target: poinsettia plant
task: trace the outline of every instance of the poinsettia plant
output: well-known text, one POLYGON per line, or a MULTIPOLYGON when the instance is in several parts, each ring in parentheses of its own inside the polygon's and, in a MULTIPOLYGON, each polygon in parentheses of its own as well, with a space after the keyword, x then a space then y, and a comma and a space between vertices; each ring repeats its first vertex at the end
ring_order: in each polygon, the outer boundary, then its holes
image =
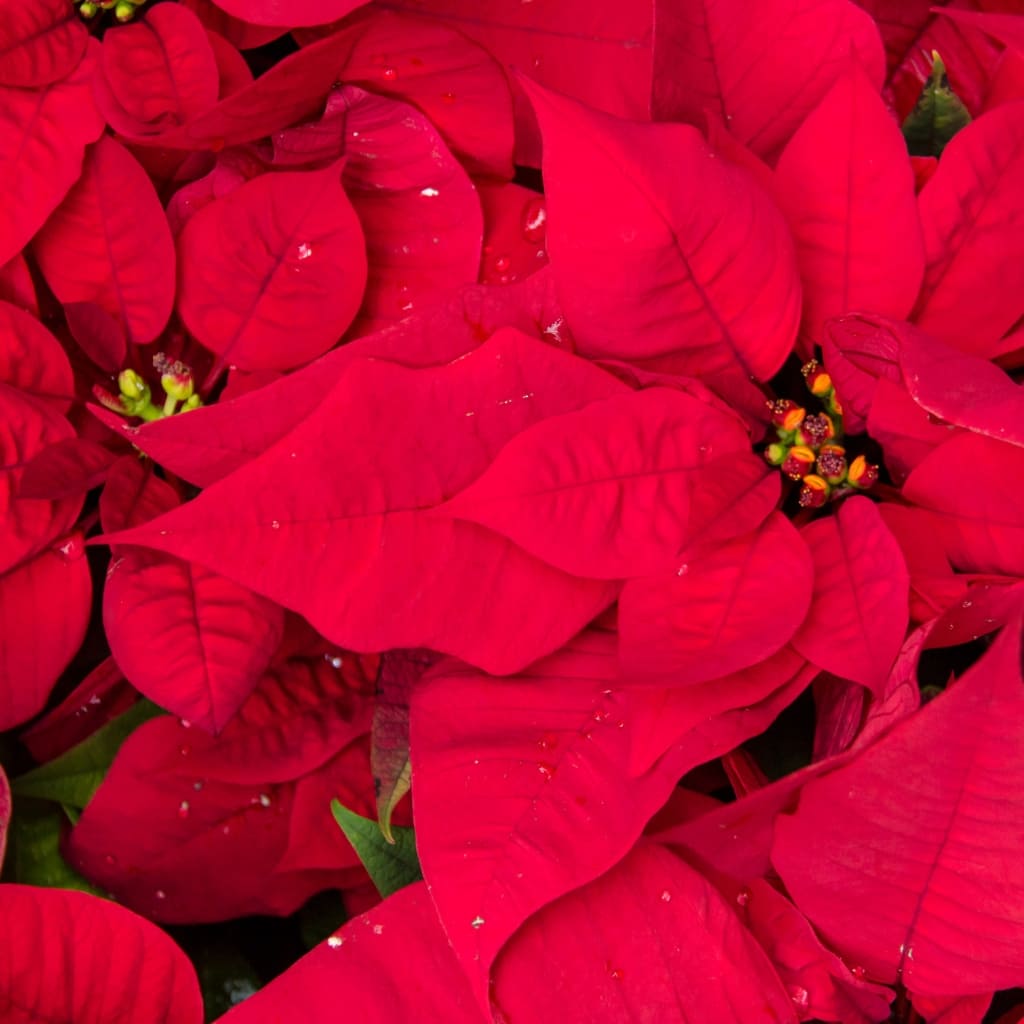
POLYGON ((448 1024, 657 1021, 981 1024, 1024 1021, 1024 20, 1021 0, 761 0, 487 0, 10 0, 0 23, 0 716, 0 1020, 266 1024, 282 1020, 444 1021, 448 1024))

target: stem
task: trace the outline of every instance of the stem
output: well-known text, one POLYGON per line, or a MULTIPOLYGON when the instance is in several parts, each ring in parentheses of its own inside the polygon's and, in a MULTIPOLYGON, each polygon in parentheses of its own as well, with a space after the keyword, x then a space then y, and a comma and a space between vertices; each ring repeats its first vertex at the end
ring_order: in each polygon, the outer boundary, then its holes
POLYGON ((164 417, 169 417, 173 415, 179 401, 169 394, 165 400, 162 412, 164 417))

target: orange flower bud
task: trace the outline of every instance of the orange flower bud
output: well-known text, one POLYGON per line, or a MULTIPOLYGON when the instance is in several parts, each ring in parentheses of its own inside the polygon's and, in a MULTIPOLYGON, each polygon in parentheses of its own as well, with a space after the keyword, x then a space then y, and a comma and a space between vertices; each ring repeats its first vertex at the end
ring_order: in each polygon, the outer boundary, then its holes
POLYGON ((816 397, 822 398, 827 396, 833 389, 831 377, 816 360, 811 360, 802 367, 802 373, 808 388, 816 397))
POLYGON ((803 485, 799 497, 799 503, 801 507, 814 509, 822 507, 828 500, 831 492, 830 486, 826 480, 819 476, 811 474, 803 478, 803 485))
POLYGON ((796 440, 798 444, 817 449, 824 443, 835 437, 834 424, 828 415, 823 413, 805 417, 796 433, 796 440))
POLYGON ((879 475, 878 466, 868 463, 863 455, 856 457, 851 463, 847 472, 847 483, 859 489, 868 489, 876 483, 879 475))
POLYGON ((802 423, 806 415, 806 410, 789 399, 780 399, 770 404, 772 424, 783 431, 792 432, 802 423))
POLYGON ((782 472, 794 479, 801 479, 813 470, 816 457, 814 451, 805 446, 796 446, 791 449, 781 465, 782 472))

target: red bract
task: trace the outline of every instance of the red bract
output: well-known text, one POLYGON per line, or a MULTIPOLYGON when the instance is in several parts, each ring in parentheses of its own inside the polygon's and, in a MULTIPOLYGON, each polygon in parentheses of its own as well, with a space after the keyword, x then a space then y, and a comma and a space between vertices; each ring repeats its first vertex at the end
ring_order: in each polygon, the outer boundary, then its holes
POLYGON ((0 1011, 10 1024, 34 1024, 41 1021, 72 1020, 86 1024, 103 1024, 115 1020, 146 1020, 158 1024, 199 1024, 203 1019, 202 1001, 194 970, 183 952, 160 929, 115 903, 87 894, 7 884, 0 886, 0 914, 7 928, 22 940, 8 944, 0 969, 0 1011))
POLYGON ((62 0, 43 0, 39 3, 14 5, 5 14, 0 31, 0 85, 33 88, 46 85, 64 78, 72 72, 82 57, 88 40, 88 34, 72 6, 62 0))

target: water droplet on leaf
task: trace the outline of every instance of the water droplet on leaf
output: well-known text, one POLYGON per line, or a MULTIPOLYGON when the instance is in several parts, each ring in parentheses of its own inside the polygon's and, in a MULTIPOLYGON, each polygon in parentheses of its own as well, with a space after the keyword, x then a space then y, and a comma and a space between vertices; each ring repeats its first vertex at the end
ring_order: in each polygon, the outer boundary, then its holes
POLYGON ((524 206, 521 217, 522 236, 529 242, 540 242, 546 235, 546 200, 542 197, 538 197, 528 201, 524 206))

